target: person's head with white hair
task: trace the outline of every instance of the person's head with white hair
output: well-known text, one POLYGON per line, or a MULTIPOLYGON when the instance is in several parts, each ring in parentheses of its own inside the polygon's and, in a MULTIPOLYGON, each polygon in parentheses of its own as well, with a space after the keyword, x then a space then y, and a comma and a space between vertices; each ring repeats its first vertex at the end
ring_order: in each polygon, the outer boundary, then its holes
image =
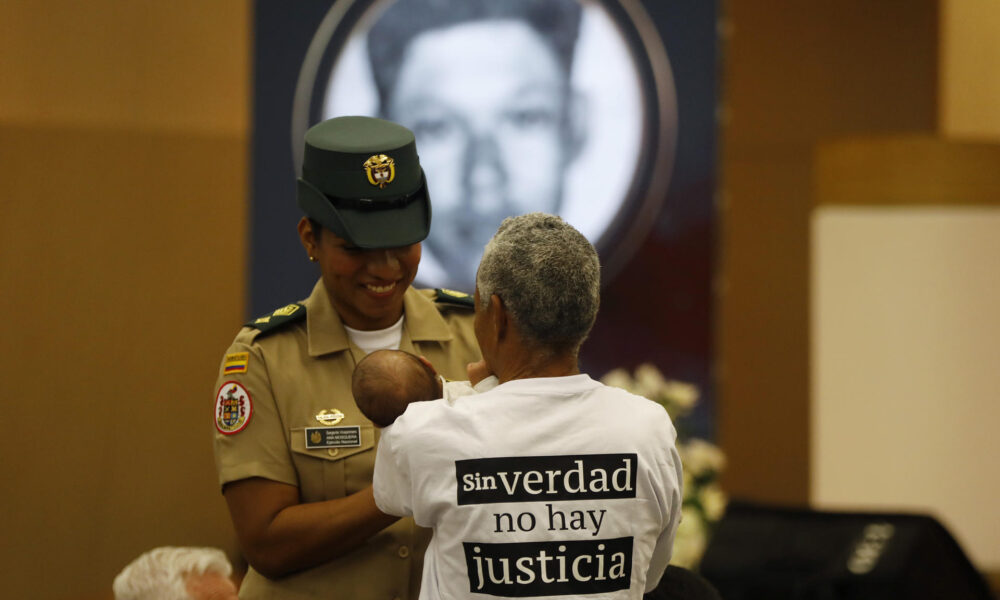
POLYGON ((579 374, 578 352, 595 322, 600 302, 600 262, 595 248, 580 232, 557 216, 536 212, 505 219, 484 250, 478 271, 475 295, 475 330, 487 371, 496 375, 501 383, 514 379, 533 377, 553 377, 579 374))
POLYGON ((197 547, 159 547, 144 553, 134 560, 119 573, 113 582, 114 600, 237 600, 237 590, 230 578, 232 567, 224 553, 220 549, 197 547))

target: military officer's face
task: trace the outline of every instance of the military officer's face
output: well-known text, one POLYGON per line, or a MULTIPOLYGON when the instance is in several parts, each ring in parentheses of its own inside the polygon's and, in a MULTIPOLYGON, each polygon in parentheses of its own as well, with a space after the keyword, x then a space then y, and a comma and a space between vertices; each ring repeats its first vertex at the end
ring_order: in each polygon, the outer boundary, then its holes
POLYGON ((375 330, 390 327, 403 315, 403 295, 415 277, 421 256, 420 243, 397 248, 369 250, 359 248, 342 238, 324 229, 315 241, 313 254, 317 259, 325 286, 333 304, 346 326, 361 330, 375 330))
POLYGON ((562 193, 563 174, 572 153, 569 107, 570 99, 568 75, 553 51, 530 26, 515 20, 464 24, 420 34, 412 41, 400 67, 398 78, 388 105, 388 117, 412 129, 417 139, 435 214, 427 248, 455 280, 470 283, 483 247, 505 217, 533 211, 557 212, 562 193))

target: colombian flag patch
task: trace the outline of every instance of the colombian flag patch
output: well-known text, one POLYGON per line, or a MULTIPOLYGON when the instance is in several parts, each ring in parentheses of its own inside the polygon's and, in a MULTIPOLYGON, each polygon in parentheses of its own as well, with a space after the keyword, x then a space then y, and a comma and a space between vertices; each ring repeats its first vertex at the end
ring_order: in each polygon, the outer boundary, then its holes
POLYGON ((225 358, 223 370, 225 374, 246 373, 248 368, 249 358, 249 352, 243 352, 241 353, 226 354, 225 358))

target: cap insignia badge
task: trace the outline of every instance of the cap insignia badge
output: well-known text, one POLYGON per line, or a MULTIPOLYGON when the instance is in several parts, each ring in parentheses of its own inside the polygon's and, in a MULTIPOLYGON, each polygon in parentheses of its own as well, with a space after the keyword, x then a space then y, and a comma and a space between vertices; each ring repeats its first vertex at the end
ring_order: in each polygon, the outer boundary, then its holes
POLYGON ((315 415, 315 419, 322 424, 328 426, 333 426, 340 422, 345 416, 343 412, 338 409, 324 409, 315 415))
POLYGON ((394 160, 386 155, 382 154, 372 156, 365 161, 364 166, 368 180, 371 185, 377 186, 381 189, 394 180, 395 176, 395 171, 394 160))

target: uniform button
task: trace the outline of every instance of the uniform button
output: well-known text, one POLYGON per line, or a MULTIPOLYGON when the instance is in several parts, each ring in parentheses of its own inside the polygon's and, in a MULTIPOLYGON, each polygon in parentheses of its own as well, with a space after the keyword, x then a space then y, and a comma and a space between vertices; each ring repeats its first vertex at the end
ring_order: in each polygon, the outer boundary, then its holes
POLYGON ((398 550, 398 556, 402 558, 406 558, 410 555, 410 551, 408 547, 404 545, 405 546, 400 546, 398 550))
POLYGON ((336 448, 332 448, 327 450, 329 456, 334 457, 338 455, 340 450, 336 448))

